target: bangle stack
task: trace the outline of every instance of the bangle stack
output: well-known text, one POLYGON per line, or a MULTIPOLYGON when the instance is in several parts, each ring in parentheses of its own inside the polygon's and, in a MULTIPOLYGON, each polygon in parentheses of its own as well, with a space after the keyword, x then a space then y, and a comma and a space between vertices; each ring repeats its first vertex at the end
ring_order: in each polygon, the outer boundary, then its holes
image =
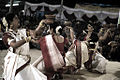
POLYGON ((26 43, 31 41, 31 36, 27 37, 25 39, 26 43))

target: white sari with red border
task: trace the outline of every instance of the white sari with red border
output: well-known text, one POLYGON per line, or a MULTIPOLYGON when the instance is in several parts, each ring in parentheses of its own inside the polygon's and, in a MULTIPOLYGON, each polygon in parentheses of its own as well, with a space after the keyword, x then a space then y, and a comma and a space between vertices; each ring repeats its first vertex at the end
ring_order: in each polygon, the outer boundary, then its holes
MULTIPOLYGON (((4 61, 4 71, 3 76, 5 80, 47 80, 47 77, 32 65, 29 64, 27 65, 21 70, 16 74, 16 71, 22 66, 26 64, 29 60, 29 58, 25 55, 29 55, 29 43, 25 43, 25 44, 16 49, 15 53, 13 53, 13 48, 11 47, 9 47, 8 52, 5 58, 4 59, 5 63, 4 61)), ((14 37, 15 40, 18 41, 22 39, 21 37, 26 37, 26 30, 24 29, 20 30, 19 29, 18 34, 16 32, 16 35, 15 35, 11 33, 11 36, 14 37)), ((9 45, 12 40, 11 39, 8 43, 8 45, 9 45)))
MULTIPOLYGON (((74 48, 71 49, 73 50, 69 50, 66 54, 65 58, 66 66, 72 66, 76 67, 77 63, 76 62, 76 45, 74 43, 74 48)), ((85 41, 81 41, 81 65, 85 63, 87 61, 88 61, 89 58, 88 53, 88 48, 85 41)))
MULTIPOLYGON (((48 68, 53 68, 54 71, 58 71, 56 70, 59 69, 63 67, 64 66, 64 62, 63 57, 57 47, 54 41, 53 40, 52 35, 48 35, 44 37, 44 39, 46 43, 42 43, 46 45, 44 48, 46 48, 46 52, 43 52, 42 50, 42 56, 40 56, 33 64, 34 66, 35 64, 37 68, 41 71, 43 71, 48 68), (49 57, 49 61, 48 59, 49 57), (49 64, 51 65, 48 65, 49 64), (45 66, 46 65, 48 66, 45 66)), ((41 44, 40 46, 42 46, 41 44)))

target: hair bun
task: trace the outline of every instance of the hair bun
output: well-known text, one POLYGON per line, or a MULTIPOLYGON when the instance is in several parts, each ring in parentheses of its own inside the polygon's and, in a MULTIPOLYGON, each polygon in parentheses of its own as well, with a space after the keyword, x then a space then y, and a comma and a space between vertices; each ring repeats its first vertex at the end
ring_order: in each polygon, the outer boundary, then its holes
POLYGON ((5 19, 6 17, 6 21, 9 23, 12 22, 14 17, 15 17, 15 14, 13 13, 7 13, 5 19))

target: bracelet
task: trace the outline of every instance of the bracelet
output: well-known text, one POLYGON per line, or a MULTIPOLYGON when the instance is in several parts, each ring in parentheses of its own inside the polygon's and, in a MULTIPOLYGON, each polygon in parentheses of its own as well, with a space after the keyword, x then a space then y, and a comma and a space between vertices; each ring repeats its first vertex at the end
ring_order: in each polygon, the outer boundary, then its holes
POLYGON ((27 37, 24 38, 27 43, 27 37))
POLYGON ((25 39, 26 43, 30 41, 31 41, 31 36, 23 38, 25 39))
POLYGON ((28 37, 28 42, 32 41, 31 40, 31 36, 28 37))

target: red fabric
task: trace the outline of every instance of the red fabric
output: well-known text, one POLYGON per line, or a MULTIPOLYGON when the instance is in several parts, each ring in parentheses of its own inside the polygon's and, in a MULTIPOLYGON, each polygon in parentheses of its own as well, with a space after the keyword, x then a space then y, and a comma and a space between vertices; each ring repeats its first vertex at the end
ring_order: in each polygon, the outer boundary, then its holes
POLYGON ((68 43, 67 39, 64 38, 64 42, 62 43, 57 43, 55 39, 53 38, 54 41, 58 49, 62 55, 63 56, 65 56, 64 45, 68 43))
POLYGON ((45 37, 41 38, 40 38, 39 42, 42 53, 45 65, 45 70, 49 72, 54 71, 51 60, 49 54, 48 49, 46 43, 45 37))
POLYGON ((85 42, 87 36, 85 36, 84 39, 85 42))
MULTIPOLYGON (((50 79, 50 76, 51 78, 54 73, 54 69, 52 64, 50 54, 49 56, 48 48, 46 44, 46 40, 44 36, 43 38, 40 38, 39 41, 40 46, 42 53, 45 65, 45 70, 47 71, 46 75, 48 78, 48 80, 50 79)), ((53 37, 53 40, 55 43, 58 49, 63 56, 64 54, 64 44, 68 43, 66 39, 65 39, 63 43, 57 43, 53 37)))
POLYGON ((81 61, 82 57, 81 52, 81 42, 78 40, 75 41, 76 49, 76 60, 77 68, 79 69, 81 66, 81 61))
MULTIPOLYGON (((52 64, 49 54, 48 49, 46 43, 45 37, 41 38, 40 37, 39 42, 40 46, 44 60, 46 69, 48 71, 53 71, 54 70, 52 64)), ((64 56, 65 52, 64 51, 64 45, 67 44, 67 40, 65 39, 63 43, 57 43, 53 37, 53 39, 58 49, 63 56, 64 56)))
POLYGON ((12 39, 11 35, 8 33, 4 33, 2 39, 4 43, 6 46, 6 47, 10 47, 8 44, 8 40, 7 42, 8 38, 12 39))

